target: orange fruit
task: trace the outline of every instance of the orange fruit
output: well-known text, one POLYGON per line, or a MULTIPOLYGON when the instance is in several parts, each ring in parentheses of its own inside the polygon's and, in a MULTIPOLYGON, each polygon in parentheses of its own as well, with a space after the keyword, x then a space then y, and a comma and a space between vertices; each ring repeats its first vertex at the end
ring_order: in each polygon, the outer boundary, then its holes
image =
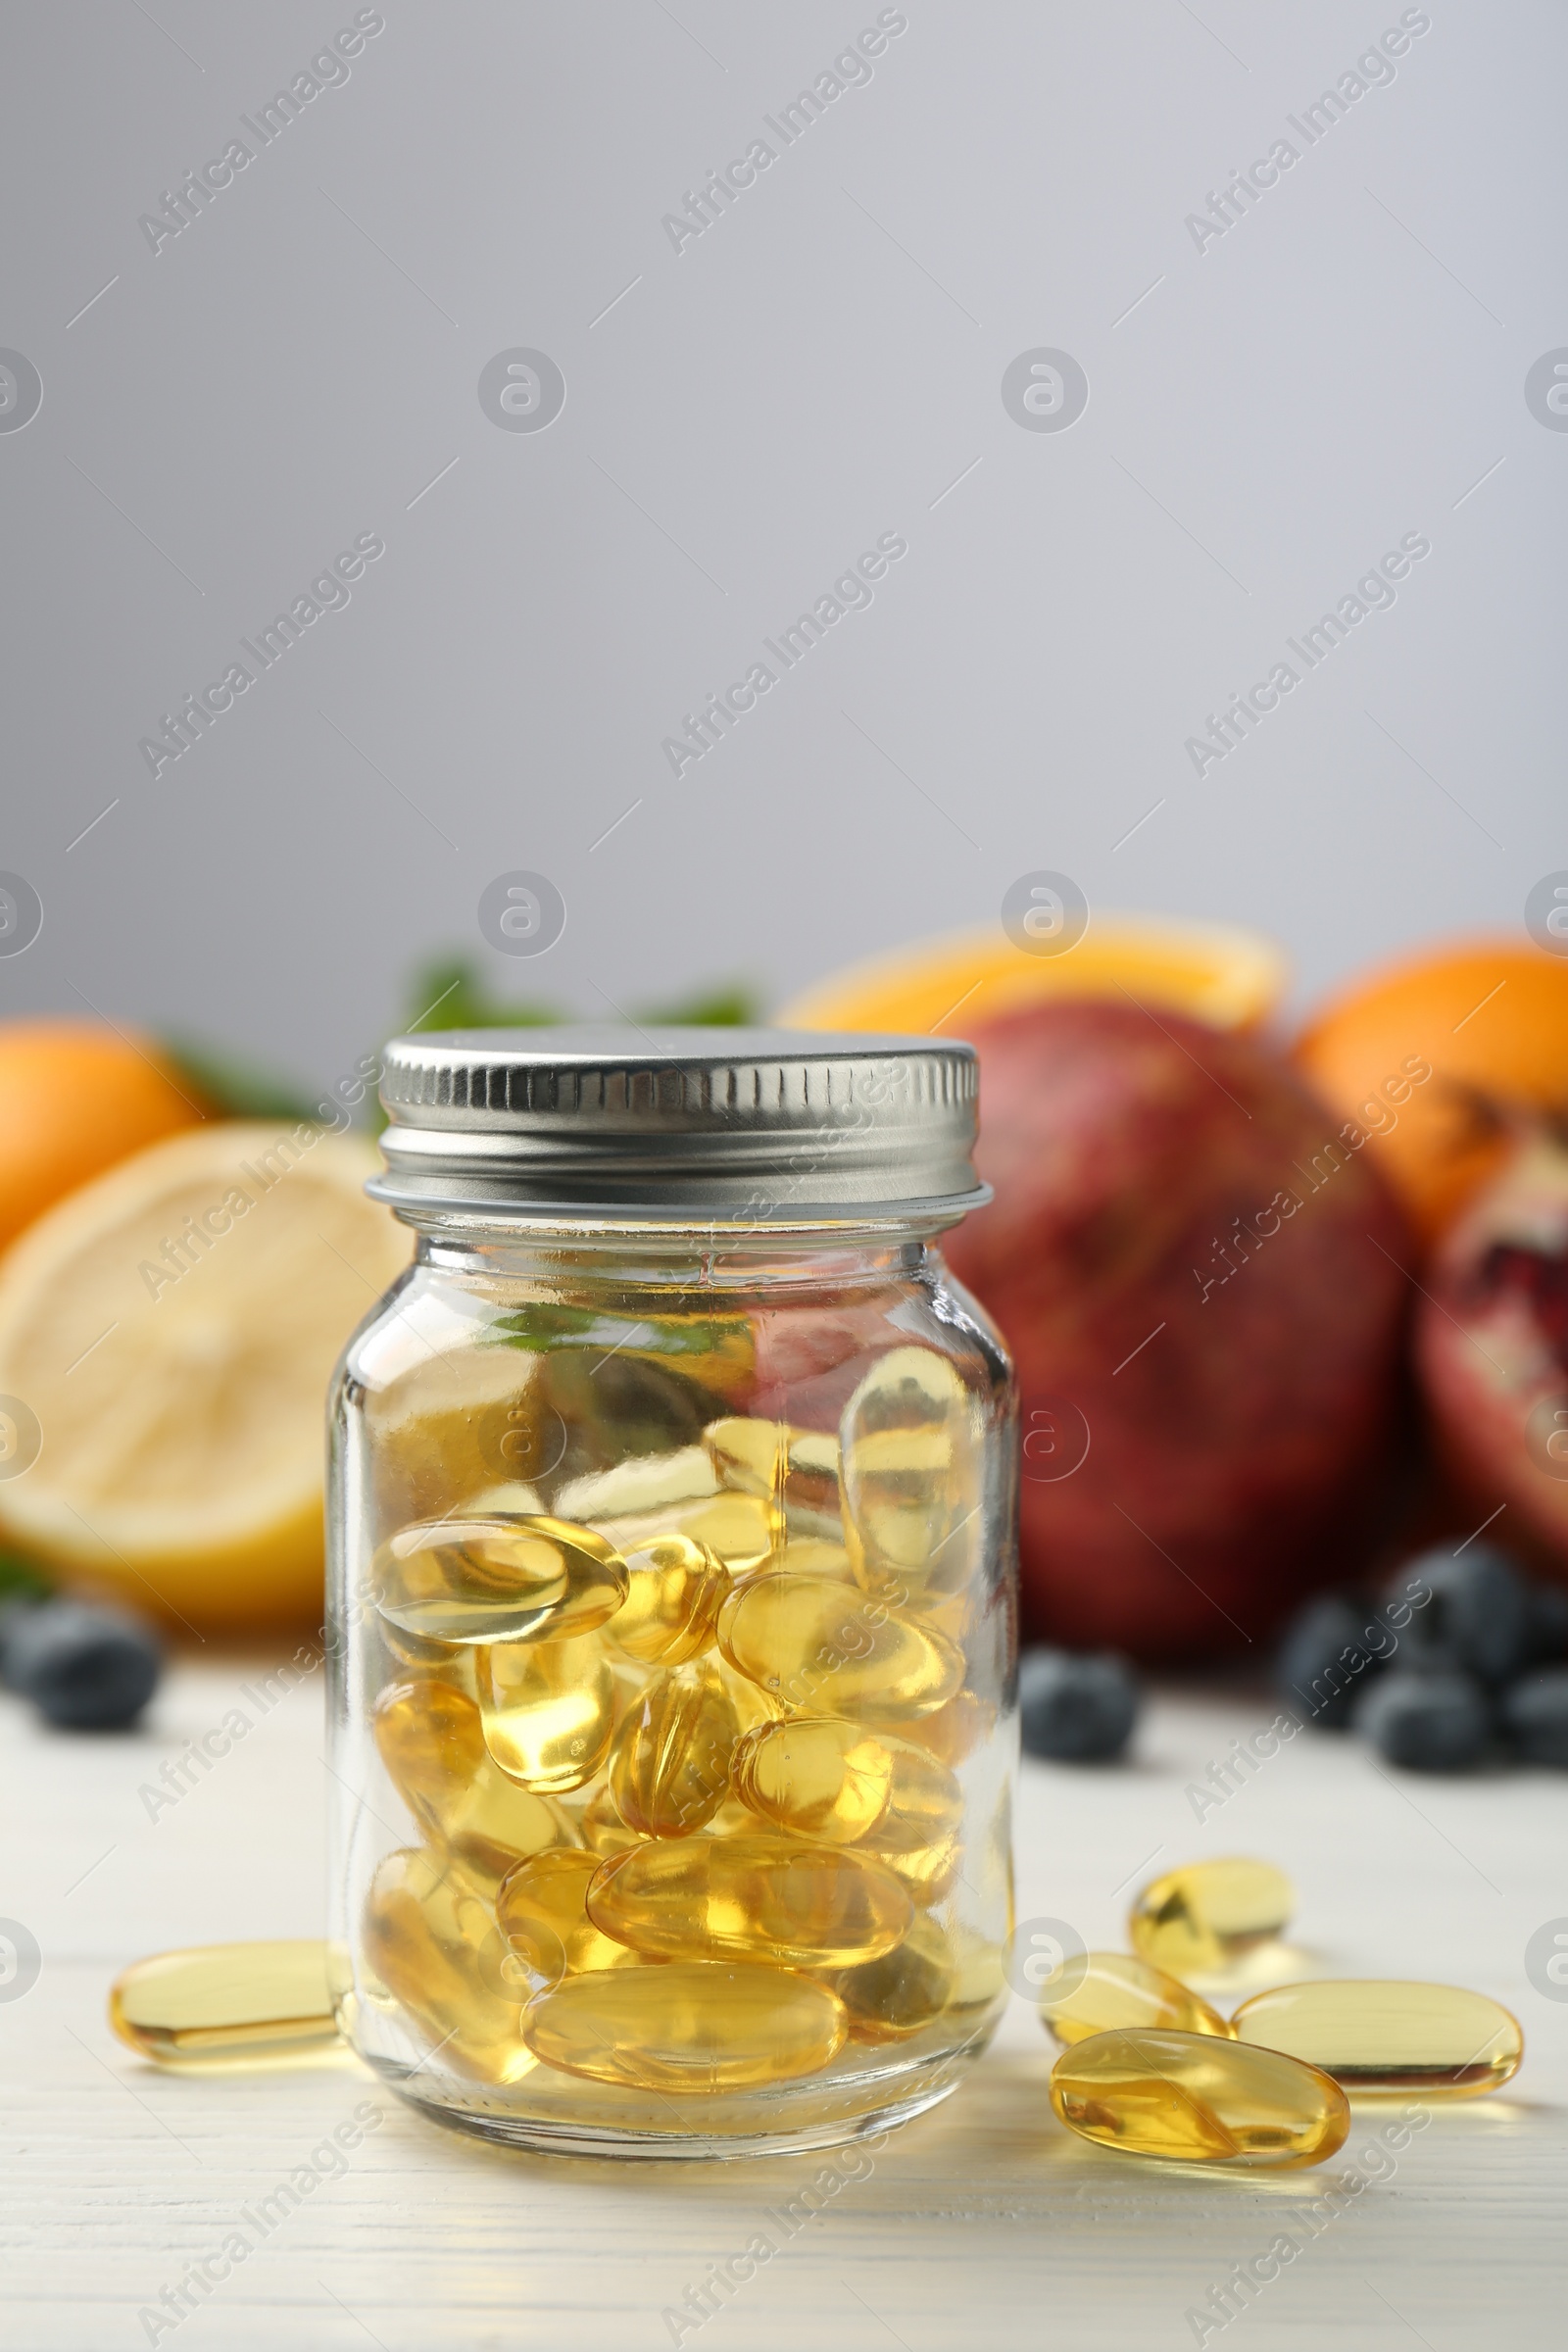
POLYGON ((194 1630, 265 1626, 320 1610, 325 1392, 343 1344, 412 1256, 411 1233, 362 1189, 380 1161, 368 1139, 311 1126, 215 1120, 139 1152, 64 1199, 31 1225, 0 1263, 0 1417, 10 1416, 13 1461, 0 1485, 0 1538, 68 1574, 82 1574, 194 1630))
POLYGON ((1568 1108, 1568 961, 1511 941, 1481 939, 1430 948, 1383 966, 1345 989, 1311 1019, 1294 1050, 1298 1068, 1345 1124, 1341 1138, 1354 1150, 1359 1135, 1425 1242, 1440 1236, 1505 1158, 1521 1115, 1568 1108))
POLYGON ((0 1250, 58 1199, 137 1150, 203 1119, 207 1108, 180 1083, 153 1040, 70 1018, 39 1018, 0 1022, 0 1250))
POLYGON ((780 1026, 964 1036, 969 1028, 1041 999, 1099 997, 1174 1009, 1219 1029, 1250 1029, 1271 1013, 1282 992, 1286 970, 1280 951, 1263 936, 1227 926, 1119 916, 1095 920, 1073 949, 1052 956, 1027 953, 999 929, 945 935, 849 967, 798 995, 777 1016, 780 1026))

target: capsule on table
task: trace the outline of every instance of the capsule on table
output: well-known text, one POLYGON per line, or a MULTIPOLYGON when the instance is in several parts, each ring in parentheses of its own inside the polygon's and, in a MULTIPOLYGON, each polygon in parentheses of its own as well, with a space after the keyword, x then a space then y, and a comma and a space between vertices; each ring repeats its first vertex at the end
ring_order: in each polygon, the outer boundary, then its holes
POLYGON ((444 1676, 411 1674, 381 1691, 371 1715, 376 1747, 395 1786, 426 1835, 445 1848, 482 1891, 489 1894, 518 1861, 549 1846, 575 1841, 575 1833, 560 1805, 517 1785, 501 1771, 486 1747, 480 1709, 473 1698, 444 1676))
POLYGON ((882 1956, 834 1974, 826 1980, 845 2006, 851 2040, 872 2044, 904 2039, 934 2022, 946 2008, 955 1985, 954 1956, 946 1933, 928 1914, 916 1914, 905 1938, 882 1956))
POLYGON ((116 1981, 110 1994, 109 2019, 114 2032, 138 2054, 165 2068, 192 2072, 295 2064, 340 2047, 328 1972, 328 1945, 319 1939, 284 1939, 189 1948, 157 1955, 130 1965, 116 1981))
POLYGON ((612 1666, 596 1634, 578 1640, 497 1645, 479 1652, 477 1675, 484 1739, 491 1754, 504 1773, 536 1793, 558 1795, 579 1787, 594 1775, 608 1752, 614 1722, 616 1686, 612 1666))
POLYGON ((657 1537, 625 1555, 628 1583, 626 1598, 606 1627, 607 1640, 630 1656, 650 1664, 676 1665, 698 1655, 711 1645, 717 1614, 730 1590, 730 1573, 710 1547, 681 1533, 657 1537))
POLYGON ((894 1612, 858 1589, 824 1578, 772 1573, 760 1576, 734 1590, 718 1617, 717 1643, 733 1666, 790 1710, 888 1725, 936 1711, 955 1695, 963 1680, 964 1658, 948 1640, 894 1612))
POLYGON ((622 1823, 647 1838, 680 1839, 703 1828, 728 1794, 731 1754, 740 1732, 735 1710, 717 1669, 702 1659, 658 1673, 623 1718, 609 1754, 608 1784, 622 1823))
POLYGON ((378 1549, 371 1567, 371 1589, 380 1615, 413 1635, 445 1642, 471 1643, 553 1642, 584 1634, 610 1620, 626 1598, 628 1573, 615 1547, 590 1527, 546 1516, 500 1514, 428 1520, 405 1526, 378 1549))
POLYGON ((1523 2031, 1508 2010, 1484 1995, 1462 1988, 1419 1982, 1376 1981, 1323 1981, 1277 1987, 1246 2000, 1233 2015, 1230 2029, 1242 2040, 1286 2052, 1330 2074, 1349 2093, 1416 2093, 1452 2097, 1479 2096, 1497 2088, 1517 2072, 1523 2055, 1523 2031))
POLYGON ((496 1897, 496 1920, 524 1998, 558 1984, 564 1976, 632 1964, 634 1956, 627 1947, 604 1936, 588 1918, 584 1905, 588 1886, 603 1858, 593 1851, 562 1847, 548 1849, 521 1863, 503 1882, 496 1897))
POLYGON ((1293 2057, 1227 2037, 1152 2028, 1110 2030, 1075 2043, 1056 2061, 1051 2080, 1051 2102, 1063 2124, 1089 2140, 1129 2153, 1237 2169, 1303 2167, 1321 2162, 1342 2147, 1351 2121, 1344 2090, 1328 2075, 1293 2057))
POLYGON ((900 1880, 877 1859, 843 1849, 808 1846, 768 1834, 741 1834, 720 1838, 710 1836, 645 1844, 606 1861, 588 1889, 587 1915, 602 1932, 647 1955, 679 1959, 757 1959, 782 1967, 826 1968, 852 1966, 887 1953, 908 1934, 914 1904, 900 1880))
POLYGON ((868 1591, 902 1588, 914 1594, 956 1592, 968 1582, 979 1554, 982 1491, 976 1406, 953 1363, 933 1349, 902 1347, 878 1358, 852 1396, 843 1417, 840 1435, 845 1532, 857 1575, 868 1591))
POLYGON ((519 2034, 520 2003, 528 1990, 524 1973, 512 1959, 488 1908, 455 1866, 421 1849, 400 1849, 384 1857, 374 1875, 365 1909, 364 1947, 368 1963, 403 2009, 429 2037, 440 2064, 482 2083, 515 2082, 536 2064, 519 2034))
POLYGON ((1194 1863, 1166 1873, 1148 1885, 1135 1899, 1129 1918, 1129 1935, 1138 1953, 1152 1965, 1184 1981, 1190 1974, 1208 1975, 1223 1972, 1263 1942, 1282 1934, 1295 1909, 1295 1888, 1284 1873, 1268 1863, 1247 1858, 1224 1858, 1194 1863))
POLYGON ((1045 2029, 1064 2047, 1113 2030, 1164 2029, 1229 2038, 1232 2030, 1223 2017, 1189 1987, 1134 1955, 1093 1951, 1062 1962, 1039 1984, 1039 2011, 1045 2029))
POLYGON ((842 2049, 848 2030, 844 2006, 828 1986, 779 1967, 677 1961, 665 1966, 643 1965, 574 1977, 530 2001, 521 2025, 529 2049, 547 2065, 596 2081, 652 2091, 709 2093, 768 2085, 820 2072, 842 2049))

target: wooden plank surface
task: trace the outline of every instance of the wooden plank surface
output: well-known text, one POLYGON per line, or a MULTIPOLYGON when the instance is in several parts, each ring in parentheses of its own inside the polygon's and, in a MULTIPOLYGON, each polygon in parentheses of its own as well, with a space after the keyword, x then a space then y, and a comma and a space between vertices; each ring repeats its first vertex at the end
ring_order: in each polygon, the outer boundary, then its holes
POLYGON ((1443 2111, 1395 2152, 1382 2135, 1394 2110, 1365 2102, 1344 2156, 1326 2171, 1245 2180, 1120 2159, 1081 2144, 1057 2127, 1046 2101, 1049 2050, 1025 1998, 1015 1998, 994 2047, 953 2100, 871 2150, 723 2166, 607 2165, 499 2153, 427 2125, 347 2058, 302 2072, 197 2082, 144 2068, 107 2033, 104 1998, 115 1971, 132 1957, 182 1943, 321 1932, 324 1794, 319 1676, 265 1710, 258 1702, 258 1657, 177 1667, 139 1737, 47 1736, 16 1702, 0 1702, 1 1912, 37 1937, 42 1974, 23 1998, 0 1998, 4 2343, 22 2352, 97 2352, 154 2341, 203 2347, 590 2352, 700 2343, 704 2352, 945 2352, 956 2346, 1143 2352, 1197 2343, 1353 2352, 1561 2347, 1567 2256, 1568 2007, 1527 1981, 1525 1946, 1544 1922, 1568 1918, 1568 1791, 1560 1775, 1505 1775, 1447 1784, 1383 1772, 1351 1742, 1298 1738, 1200 1824, 1185 1788, 1275 1712, 1266 1697, 1156 1697, 1130 1767, 1096 1772, 1025 1767, 1018 1820, 1020 1919, 1067 1921, 1089 1943, 1119 1943, 1129 1891, 1158 1868, 1205 1853, 1257 1852, 1287 1866, 1300 1888, 1297 1973, 1422 1976, 1475 1985, 1514 2007, 1529 2039, 1524 2071, 1505 2095, 1443 2111), (162 1764, 239 1704, 253 1727, 196 1787, 149 1817, 162 1764), (252 2248, 175 2327, 155 2328, 138 2315, 238 2229, 252 2248), (1221 2326, 1192 2319, 1238 2265, 1263 2258, 1283 2230, 1301 2247, 1221 2326), (265 2233, 242 2220, 315 2153, 319 2180, 265 2233), (774 2247, 751 2277, 708 2292, 710 2317, 687 2297, 760 2235, 774 2247), (375 2121, 339 2164, 328 2136, 368 2100, 375 2121), (1293 2221, 1348 2173, 1358 2182, 1330 2214, 1293 2221))

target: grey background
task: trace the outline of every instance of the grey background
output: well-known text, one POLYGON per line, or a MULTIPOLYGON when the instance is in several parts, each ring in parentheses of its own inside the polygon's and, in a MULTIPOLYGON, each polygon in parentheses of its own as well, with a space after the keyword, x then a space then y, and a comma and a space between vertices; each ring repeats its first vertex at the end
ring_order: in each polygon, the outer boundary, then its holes
POLYGON ((1200 255, 1183 220, 1401 16, 1386 2, 911 0, 906 32, 708 232, 676 254, 660 222, 877 17, 861 0, 423 6, 387 0, 384 32, 185 231, 153 254, 137 220, 354 18, 352 5, 105 1, 10 12, 0 80, 4 250, 0 335, 42 371, 42 412, 0 443, 5 804, 0 858, 43 894, 43 936, 0 972, 0 1011, 52 1006, 206 1031, 328 1080, 395 1021, 420 956, 469 950, 499 987, 596 1019, 692 983, 746 975, 773 1001, 836 963, 929 931, 996 920, 1009 881, 1039 866, 1068 871, 1093 905, 1253 922, 1288 943, 1302 997, 1367 956, 1443 928, 1521 924, 1529 887, 1566 859, 1558 728, 1568 441, 1526 410, 1526 369, 1568 336, 1562 122, 1568 14, 1547 0, 1433 0, 1431 30, 1238 225, 1200 255), (1245 744, 1199 781, 1183 743, 1408 531, 1430 535, 1433 554, 1245 744), (887 531, 910 552, 702 763, 672 777, 661 740, 887 531), (387 553, 183 759, 151 778, 138 740, 366 530, 387 553), (536 962, 502 958, 478 935, 480 891, 511 868, 543 870, 567 900, 565 935, 536 962), (1062 347, 1088 370, 1090 407, 1068 432, 1021 431, 1002 407, 1003 369, 1032 346, 1062 347), (514 345, 550 353, 568 385, 564 412, 542 433, 498 430, 476 397, 485 362, 514 345))

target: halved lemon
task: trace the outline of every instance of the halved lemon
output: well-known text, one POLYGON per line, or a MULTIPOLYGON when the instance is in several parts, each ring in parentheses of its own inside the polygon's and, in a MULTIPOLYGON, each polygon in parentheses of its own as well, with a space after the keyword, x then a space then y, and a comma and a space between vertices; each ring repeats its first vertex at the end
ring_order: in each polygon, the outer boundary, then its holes
POLYGON ((0 1468, 0 1531, 52 1565, 120 1588, 126 1599, 201 1630, 297 1619, 318 1608, 321 1584, 324 1395, 341 1347, 411 1256, 410 1233, 361 1189, 380 1161, 368 1141, 312 1127, 219 1121, 148 1148, 67 1197, 24 1233, 0 1264, 0 1404, 27 1436, 0 1468))
POLYGON ((1250 1029, 1268 1017, 1281 999, 1287 975, 1283 953, 1263 935, 1228 926, 1115 916, 1094 919, 1086 935, 1067 953, 1045 956, 1021 950, 1000 929, 945 935, 849 967, 802 993, 777 1015, 779 1026, 963 1036, 968 1028, 1031 1003, 1064 997, 1132 997, 1140 1003, 1174 1009, 1220 1029, 1250 1029))

